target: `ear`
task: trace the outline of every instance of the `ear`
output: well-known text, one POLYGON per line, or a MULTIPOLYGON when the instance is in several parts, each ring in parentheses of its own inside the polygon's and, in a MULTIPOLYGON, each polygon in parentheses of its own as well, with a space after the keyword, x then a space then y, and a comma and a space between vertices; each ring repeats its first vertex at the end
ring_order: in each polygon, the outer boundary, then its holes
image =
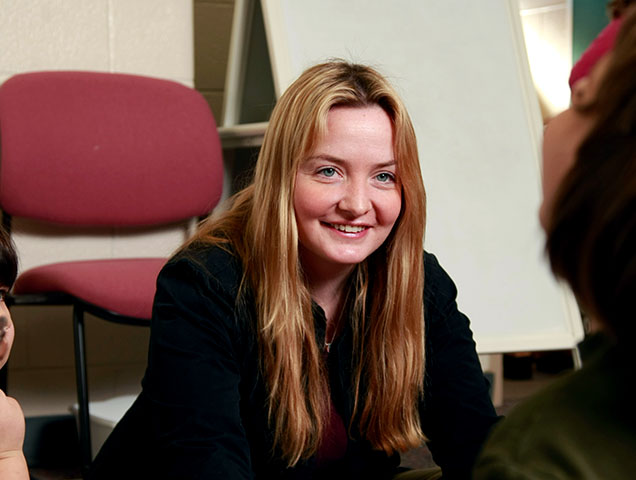
POLYGON ((590 108, 594 103, 597 97, 598 90, 607 70, 611 57, 611 53, 608 53, 601 57, 587 75, 578 80, 572 87, 571 103, 573 108, 580 111, 590 108))
POLYGON ((591 82, 589 77, 581 77, 572 87, 571 100, 571 104, 574 109, 579 110, 583 110, 590 105, 590 97, 589 93, 590 87, 591 82))

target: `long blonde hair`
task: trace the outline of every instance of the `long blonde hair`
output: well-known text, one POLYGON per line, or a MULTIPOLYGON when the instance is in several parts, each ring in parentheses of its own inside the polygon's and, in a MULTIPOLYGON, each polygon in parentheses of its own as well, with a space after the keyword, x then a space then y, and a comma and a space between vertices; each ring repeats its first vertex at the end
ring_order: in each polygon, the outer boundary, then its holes
POLYGON ((241 259, 244 269, 244 286, 251 289, 256 299, 258 338, 262 372, 269 388, 269 420, 274 432, 274 445, 290 467, 317 452, 329 413, 329 385, 320 347, 316 341, 310 294, 304 280, 299 262, 297 229, 294 214, 293 195, 298 164, 309 156, 317 139, 326 132, 327 113, 336 105, 357 106, 378 105, 386 111, 393 124, 395 157, 402 186, 402 210, 391 234, 381 247, 355 269, 352 280, 354 291, 352 326, 354 333, 353 380, 355 429, 375 448, 391 454, 418 445, 423 439, 417 408, 418 400, 422 394, 424 371, 423 268, 423 240, 425 225, 425 194, 422 182, 413 127, 403 104, 387 80, 370 67, 334 61, 315 66, 305 71, 283 94, 273 110, 257 162, 253 183, 235 196, 230 211, 204 225, 193 241, 221 244, 228 241, 241 259))

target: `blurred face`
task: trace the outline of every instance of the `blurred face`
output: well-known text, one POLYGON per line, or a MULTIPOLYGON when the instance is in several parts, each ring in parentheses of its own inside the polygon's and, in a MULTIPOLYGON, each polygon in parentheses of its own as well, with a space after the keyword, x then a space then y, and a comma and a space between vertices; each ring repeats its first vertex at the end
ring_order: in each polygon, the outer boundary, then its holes
POLYGON ((588 76, 578 81, 573 88, 571 103, 571 107, 552 119, 547 125, 544 132, 543 147, 543 173, 542 177, 543 199, 539 214, 541 223, 545 229, 548 224, 555 196, 561 182, 575 162, 578 149, 594 124, 595 118, 593 112, 584 110, 595 101, 598 89, 606 70, 611 56, 606 54, 596 65, 588 76))
POLYGON ((0 286, 0 293, 1 297, 0 304, 0 368, 2 368, 7 362, 14 339, 14 329, 9 310, 5 304, 4 297, 8 289, 4 287, 0 286))
POLYGON ((401 191, 396 162, 393 151, 393 134, 391 120, 380 106, 364 107, 333 107, 327 116, 327 134, 318 141, 312 154, 300 164, 297 174, 294 196, 294 205, 299 238, 299 251, 304 270, 308 273, 349 271, 354 265, 363 261, 387 239, 399 215, 401 207, 401 191))

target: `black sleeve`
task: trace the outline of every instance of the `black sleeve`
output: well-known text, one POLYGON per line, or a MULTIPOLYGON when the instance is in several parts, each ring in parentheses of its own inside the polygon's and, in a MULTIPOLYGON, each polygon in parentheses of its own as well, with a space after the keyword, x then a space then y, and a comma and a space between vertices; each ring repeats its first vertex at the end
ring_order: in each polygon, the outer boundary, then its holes
POLYGON ((491 428, 498 418, 491 401, 488 382, 483 374, 473 340, 468 318, 458 310, 456 302, 457 291, 453 282, 434 256, 425 253, 425 280, 426 370, 423 400, 420 411, 422 426, 435 461, 442 469, 445 479, 469 479, 474 462, 491 428))
POLYGON ((226 282, 227 271, 237 273, 231 265, 214 266, 209 270, 187 258, 174 261, 167 265, 159 276, 152 321, 148 368, 144 381, 144 395, 147 400, 155 450, 156 467, 162 478, 201 478, 246 479, 253 478, 248 443, 241 420, 239 385, 241 380, 240 363, 240 336, 235 315, 236 285, 234 281, 226 282))

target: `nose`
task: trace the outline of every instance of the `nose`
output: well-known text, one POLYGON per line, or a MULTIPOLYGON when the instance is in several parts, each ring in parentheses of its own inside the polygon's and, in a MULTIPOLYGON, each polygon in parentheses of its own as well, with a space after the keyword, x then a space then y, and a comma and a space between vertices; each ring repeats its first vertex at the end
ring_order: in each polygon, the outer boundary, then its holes
POLYGON ((368 185, 364 184, 364 182, 347 182, 344 188, 341 199, 338 203, 338 208, 344 213, 352 218, 356 218, 365 215, 372 207, 371 198, 368 191, 368 185))

